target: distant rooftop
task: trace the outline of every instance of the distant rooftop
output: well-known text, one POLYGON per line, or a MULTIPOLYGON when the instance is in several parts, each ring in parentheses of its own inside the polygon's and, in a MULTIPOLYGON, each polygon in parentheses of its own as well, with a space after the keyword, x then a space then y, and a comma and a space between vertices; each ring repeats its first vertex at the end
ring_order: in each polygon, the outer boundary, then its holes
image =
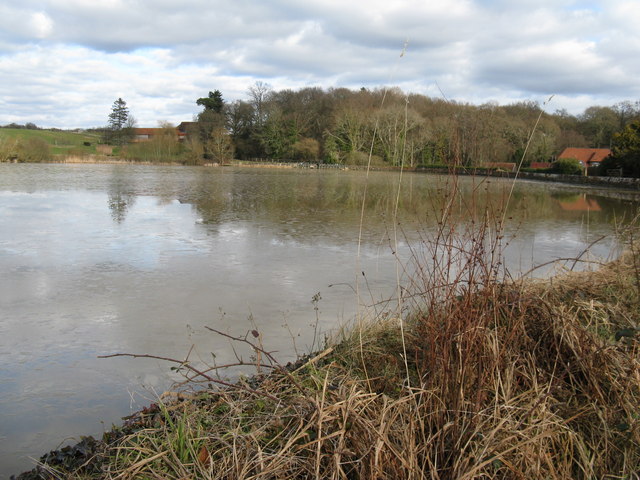
POLYGON ((604 148, 582 148, 568 147, 559 156, 558 158, 576 158, 584 166, 597 166, 607 157, 612 153, 610 149, 604 148))

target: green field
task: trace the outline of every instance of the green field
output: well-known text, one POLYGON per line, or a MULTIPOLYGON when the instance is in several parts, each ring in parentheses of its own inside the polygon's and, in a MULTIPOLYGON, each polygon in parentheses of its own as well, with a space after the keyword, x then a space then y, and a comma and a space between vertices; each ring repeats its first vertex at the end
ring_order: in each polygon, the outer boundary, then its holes
POLYGON ((96 132, 79 132, 55 130, 46 130, 12 129, 2 128, 0 131, 0 150, 4 147, 7 149, 23 149, 44 144, 48 145, 50 154, 59 155, 83 155, 96 153, 96 145, 100 140, 100 134, 96 132))

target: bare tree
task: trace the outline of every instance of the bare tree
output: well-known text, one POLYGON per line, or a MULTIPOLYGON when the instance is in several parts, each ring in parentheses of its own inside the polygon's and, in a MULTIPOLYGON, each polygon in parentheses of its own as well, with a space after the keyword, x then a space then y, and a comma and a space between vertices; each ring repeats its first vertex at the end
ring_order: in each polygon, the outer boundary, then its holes
POLYGON ((257 81, 248 89, 248 93, 255 112, 255 119, 256 127, 259 129, 263 127, 266 121, 266 110, 265 106, 268 96, 272 91, 271 86, 268 84, 261 81, 257 81))
POLYGON ((208 156, 214 163, 224 164, 233 159, 234 153, 234 147, 230 134, 223 128, 214 128, 209 135, 205 147, 208 156))

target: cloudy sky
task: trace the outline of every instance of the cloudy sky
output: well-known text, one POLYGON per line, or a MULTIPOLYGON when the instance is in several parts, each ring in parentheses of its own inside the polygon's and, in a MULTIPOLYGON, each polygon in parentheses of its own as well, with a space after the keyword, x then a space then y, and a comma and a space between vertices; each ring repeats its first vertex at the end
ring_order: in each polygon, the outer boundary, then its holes
POLYGON ((159 121, 189 121, 199 110, 194 100, 218 88, 226 100, 247 99, 247 89, 259 80, 277 89, 311 86, 356 88, 395 85, 406 91, 477 104, 492 101, 502 104, 523 100, 542 102, 554 95, 546 110, 566 109, 576 115, 593 105, 612 105, 622 100, 640 101, 640 0, 154 0, 23 0, 0 2, 0 124, 32 122, 44 127, 76 128, 106 125, 113 101, 122 96, 140 126, 156 126, 159 121))

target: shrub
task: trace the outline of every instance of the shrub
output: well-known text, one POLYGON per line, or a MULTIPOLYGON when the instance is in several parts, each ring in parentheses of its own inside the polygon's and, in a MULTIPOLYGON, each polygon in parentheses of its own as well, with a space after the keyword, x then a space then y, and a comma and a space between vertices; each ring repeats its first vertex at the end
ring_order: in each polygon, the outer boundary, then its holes
POLYGON ((292 148, 293 148, 293 154, 295 159, 302 160, 314 160, 318 158, 320 150, 320 145, 318 141, 314 139, 310 138, 303 138, 295 143, 292 148))
POLYGON ((557 173, 567 175, 579 175, 583 173, 583 169, 582 165, 578 159, 572 158, 561 158, 554 162, 552 168, 553 173, 557 173))
POLYGON ((16 153, 16 146, 17 142, 13 139, 10 139, 0 135, 0 162, 8 161, 13 158, 16 153))
MULTIPOLYGON (((354 151, 347 154, 344 163, 348 165, 357 166, 365 166, 369 164, 369 154, 362 152, 358 151, 354 151)), ((386 165, 382 158, 374 154, 371 158, 371 166, 379 166, 386 165)))
POLYGON ((25 140, 20 141, 17 146, 17 157, 20 162, 44 162, 50 160, 50 151, 49 144, 44 140, 40 138, 30 138, 25 140))

